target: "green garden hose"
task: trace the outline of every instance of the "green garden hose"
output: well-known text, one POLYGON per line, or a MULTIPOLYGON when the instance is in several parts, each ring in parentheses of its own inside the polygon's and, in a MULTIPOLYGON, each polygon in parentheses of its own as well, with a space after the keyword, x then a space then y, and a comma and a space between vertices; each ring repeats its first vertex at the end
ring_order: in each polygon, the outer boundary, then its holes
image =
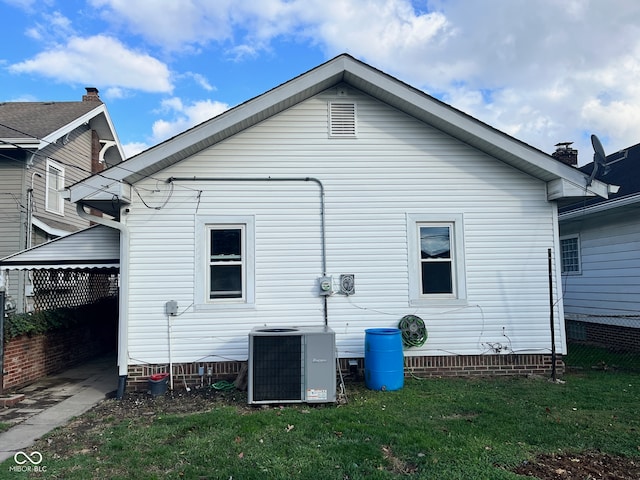
POLYGON ((223 391, 230 391, 235 389, 236 388, 234 384, 230 382, 222 380, 215 383, 211 385, 212 388, 216 390, 223 391))
POLYGON ((419 347, 425 344, 428 337, 427 331, 424 323, 422 319, 414 315, 405 315, 400 321, 398 327, 401 331, 403 344, 407 347, 419 347))

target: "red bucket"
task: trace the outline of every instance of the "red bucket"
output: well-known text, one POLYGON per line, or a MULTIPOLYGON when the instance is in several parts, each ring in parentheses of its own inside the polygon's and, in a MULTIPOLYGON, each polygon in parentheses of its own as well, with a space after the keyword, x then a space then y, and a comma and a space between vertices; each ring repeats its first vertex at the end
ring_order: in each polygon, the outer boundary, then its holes
POLYGON ((160 373, 158 374, 154 374, 149 377, 149 393, 154 397, 166 393, 168 386, 168 381, 169 373, 160 373))

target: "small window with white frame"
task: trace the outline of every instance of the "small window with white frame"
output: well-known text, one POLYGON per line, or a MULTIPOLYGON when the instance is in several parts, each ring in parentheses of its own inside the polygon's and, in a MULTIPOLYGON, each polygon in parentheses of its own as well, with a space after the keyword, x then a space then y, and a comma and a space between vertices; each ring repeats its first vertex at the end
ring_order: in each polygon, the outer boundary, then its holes
POLYGON ((456 295, 455 280, 454 258, 455 252, 452 248, 453 232, 452 233, 453 224, 447 223, 435 224, 418 224, 420 247, 420 295, 456 295))
POLYGON ((408 214, 408 239, 410 266, 409 271, 410 293, 410 305, 424 305, 439 302, 462 304, 466 303, 466 289, 462 215, 441 216, 408 214))
POLYGON ((581 274, 580 247, 579 235, 572 235, 560 238, 561 260, 561 271, 563 275, 567 274, 570 275, 581 274))
POLYGON ((46 185, 45 210, 60 215, 64 215, 64 201, 62 193, 64 189, 65 175, 64 167, 57 163, 49 159, 46 161, 46 185))
POLYGON ((194 309, 203 311, 222 309, 255 308, 255 220, 253 216, 231 215, 204 215, 195 217, 196 242, 195 247, 195 296, 194 309))
POLYGON ((243 300, 245 296, 246 272, 245 237, 245 225, 214 225, 208 227, 208 250, 209 254, 208 265, 208 284, 209 300, 213 301, 229 299, 243 300))

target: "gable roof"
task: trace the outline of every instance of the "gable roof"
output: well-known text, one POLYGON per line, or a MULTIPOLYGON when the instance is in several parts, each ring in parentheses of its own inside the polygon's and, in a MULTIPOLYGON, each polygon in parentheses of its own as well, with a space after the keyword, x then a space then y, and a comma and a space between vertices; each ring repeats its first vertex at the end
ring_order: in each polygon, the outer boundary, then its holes
POLYGON ((0 103, 0 148, 18 148, 41 149, 63 137, 67 134, 85 123, 90 124, 91 128, 96 131, 101 141, 114 141, 122 160, 125 156, 105 105, 99 100, 59 102, 8 102, 0 103))
MULTIPOLYGON (((619 186, 619 190, 609 195, 607 199, 595 197, 574 202, 560 209, 560 215, 563 219, 578 215, 602 212, 615 208, 625 207, 640 203, 640 143, 606 156, 605 162, 608 168, 598 168, 595 179, 619 186)), ((590 176, 594 167, 594 161, 579 168, 584 173, 590 176)))
POLYGON ((572 196, 596 195, 607 196, 608 186, 596 180, 590 186, 586 185, 588 177, 578 170, 566 165, 547 154, 511 137, 409 85, 348 55, 343 54, 269 91, 217 116, 100 173, 71 186, 68 193, 69 199, 101 210, 112 215, 118 215, 116 197, 121 205, 129 203, 131 198, 130 185, 176 163, 331 87, 346 84, 406 113, 499 160, 548 184, 548 199, 556 200, 572 196))

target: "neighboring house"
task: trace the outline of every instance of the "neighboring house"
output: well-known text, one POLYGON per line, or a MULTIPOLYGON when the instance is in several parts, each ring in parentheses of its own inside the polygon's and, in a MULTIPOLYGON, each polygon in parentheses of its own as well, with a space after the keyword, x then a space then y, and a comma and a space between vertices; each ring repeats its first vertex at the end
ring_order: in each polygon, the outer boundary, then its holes
MULTIPOLYGON (((66 187, 122 161, 124 155, 105 105, 101 101, 96 88, 88 88, 81 101, 49 102, 0 102, 0 258, 85 228, 90 223, 79 216, 72 205, 64 201, 63 194, 66 187)), ((9 306, 19 312, 32 310, 39 307, 34 302, 33 274, 28 275, 23 271, 12 271, 7 277, 6 292, 9 306)), ((46 276, 47 290, 51 295, 40 307, 54 307, 57 286, 67 287, 74 279, 67 274, 47 272, 40 277, 46 276)))
POLYGON ((318 67, 97 175, 70 186, 67 197, 87 219, 85 208, 101 211, 115 219, 93 218, 97 222, 120 231, 120 315, 118 357, 120 378, 132 388, 146 388, 149 375, 165 369, 185 381, 238 372, 248 356, 248 333, 256 326, 328 326, 335 330, 337 349, 343 367, 349 359, 362 360, 366 328, 395 327, 404 315, 418 315, 426 324, 429 338, 423 346, 405 349, 405 368, 417 374, 541 373, 551 371, 551 313, 555 330, 555 348, 560 355, 566 351, 559 268, 556 263, 558 243, 557 202, 608 194, 608 185, 596 180, 587 187, 587 175, 349 56, 343 54, 318 67), (554 253, 551 272, 548 267, 548 250, 554 253), (555 290, 549 292, 550 273, 555 290))
MULTIPOLYGON (((620 187, 618 192, 610 195, 608 199, 596 198, 575 202, 561 209, 559 214, 560 238, 562 253, 562 288, 568 336, 570 340, 592 342, 620 349, 638 349, 640 345, 640 216, 640 143, 607 156, 606 169, 599 167, 595 178, 620 187)), ((592 174, 593 162, 580 169, 586 174, 592 174)))

